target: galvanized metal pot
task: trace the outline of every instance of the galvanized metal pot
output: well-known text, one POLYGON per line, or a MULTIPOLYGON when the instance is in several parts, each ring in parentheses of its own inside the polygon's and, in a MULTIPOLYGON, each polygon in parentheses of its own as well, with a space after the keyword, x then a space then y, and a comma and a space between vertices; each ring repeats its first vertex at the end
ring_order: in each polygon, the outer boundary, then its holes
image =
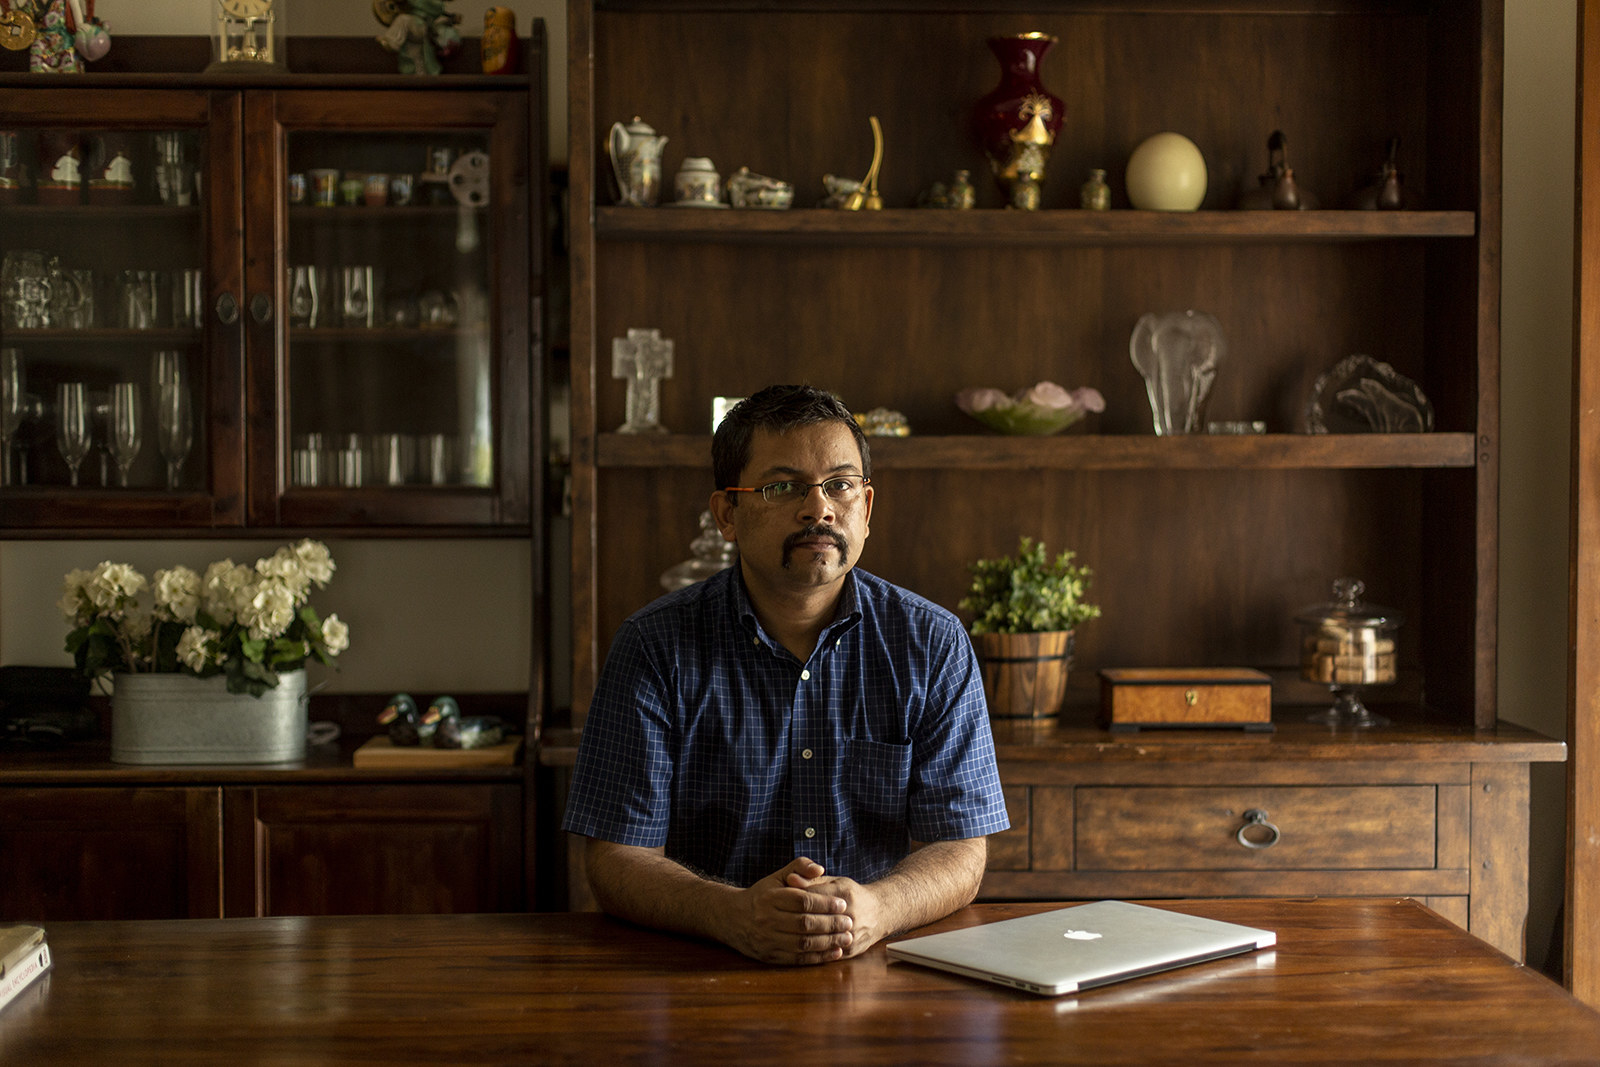
POLYGON ((227 692, 225 677, 198 678, 181 674, 116 674, 112 702, 112 761, 123 763, 148 764, 273 763, 303 760, 307 749, 308 703, 305 670, 280 673, 278 686, 259 697, 227 692))

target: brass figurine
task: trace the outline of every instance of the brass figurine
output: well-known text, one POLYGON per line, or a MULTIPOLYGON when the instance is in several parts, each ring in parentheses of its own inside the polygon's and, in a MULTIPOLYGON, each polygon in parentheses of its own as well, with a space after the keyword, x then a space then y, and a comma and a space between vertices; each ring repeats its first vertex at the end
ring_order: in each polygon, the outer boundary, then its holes
POLYGON ((870 210, 874 211, 882 209, 883 204, 877 188, 877 179, 883 155, 883 140, 881 126, 876 116, 870 116, 869 121, 873 132, 874 148, 872 159, 868 170, 859 187, 844 198, 841 209, 848 211, 870 210))

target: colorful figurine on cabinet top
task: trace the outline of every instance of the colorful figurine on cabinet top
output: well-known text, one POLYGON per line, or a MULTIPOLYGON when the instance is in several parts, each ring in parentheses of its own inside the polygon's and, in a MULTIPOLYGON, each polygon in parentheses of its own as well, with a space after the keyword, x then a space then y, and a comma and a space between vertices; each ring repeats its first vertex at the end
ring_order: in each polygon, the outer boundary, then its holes
POLYGON ((512 9, 501 6, 491 6, 485 12, 483 34, 481 40, 482 69, 485 74, 500 75, 517 73, 519 59, 519 44, 515 27, 515 13, 512 9))
POLYGON ((443 70, 439 59, 449 57, 460 49, 462 41, 457 26, 461 19, 460 14, 446 10, 451 0, 372 0, 373 15, 388 29, 377 37, 378 42, 398 56, 399 73, 438 75, 443 70))
POLYGON ((83 71, 85 62, 100 59, 110 48, 110 39, 103 24, 93 16, 93 0, 0 0, 0 46, 16 51, 29 49, 29 71, 36 73, 77 73, 83 71))

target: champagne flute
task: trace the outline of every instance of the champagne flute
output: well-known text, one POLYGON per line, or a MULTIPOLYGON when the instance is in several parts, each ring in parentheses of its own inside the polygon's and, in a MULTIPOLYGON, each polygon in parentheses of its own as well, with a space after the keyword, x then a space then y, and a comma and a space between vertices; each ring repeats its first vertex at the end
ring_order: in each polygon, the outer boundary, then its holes
POLYGON ((157 406, 158 448, 167 465, 167 488, 172 491, 178 488, 183 467, 192 445, 192 403, 187 382, 180 380, 163 383, 160 387, 157 406))
POLYGON ((152 397, 158 401, 161 394, 161 387, 166 384, 185 380, 187 376, 185 362, 182 352, 176 349, 163 349, 155 352, 151 365, 151 379, 152 397))
POLYGON ((10 485, 13 469, 12 452, 12 440, 24 421, 27 409, 23 361, 20 348, 0 348, 0 486, 10 485))
POLYGON ((187 366, 182 351, 174 349, 165 349, 155 352, 151 369, 153 394, 157 408, 158 448, 167 464, 167 489, 177 489, 182 467, 192 446, 192 413, 187 366))
POLYGON ((69 469, 70 485, 77 488, 79 481, 79 466, 91 448, 90 411, 83 382, 67 382, 58 384, 56 411, 56 438, 58 448, 69 469))
POLYGON ((108 446, 117 465, 121 487, 128 488, 130 470, 142 447, 143 423, 140 410, 141 392, 136 382, 118 382, 113 384, 111 391, 108 446))

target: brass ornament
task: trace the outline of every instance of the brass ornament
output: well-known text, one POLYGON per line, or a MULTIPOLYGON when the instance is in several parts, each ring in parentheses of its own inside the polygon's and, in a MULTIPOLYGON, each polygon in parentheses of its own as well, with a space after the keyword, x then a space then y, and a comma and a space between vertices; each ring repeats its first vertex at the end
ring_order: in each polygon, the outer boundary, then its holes
POLYGON ((873 210, 882 210, 882 200, 877 191, 877 179, 883 155, 883 138, 881 126, 876 116, 870 116, 869 120, 873 134, 874 148, 872 159, 868 171, 858 187, 845 198, 842 209, 848 211, 873 210))
POLYGON ((28 49, 37 38, 37 27, 32 17, 23 11, 11 10, 0 14, 0 46, 12 51, 20 51, 28 49))

